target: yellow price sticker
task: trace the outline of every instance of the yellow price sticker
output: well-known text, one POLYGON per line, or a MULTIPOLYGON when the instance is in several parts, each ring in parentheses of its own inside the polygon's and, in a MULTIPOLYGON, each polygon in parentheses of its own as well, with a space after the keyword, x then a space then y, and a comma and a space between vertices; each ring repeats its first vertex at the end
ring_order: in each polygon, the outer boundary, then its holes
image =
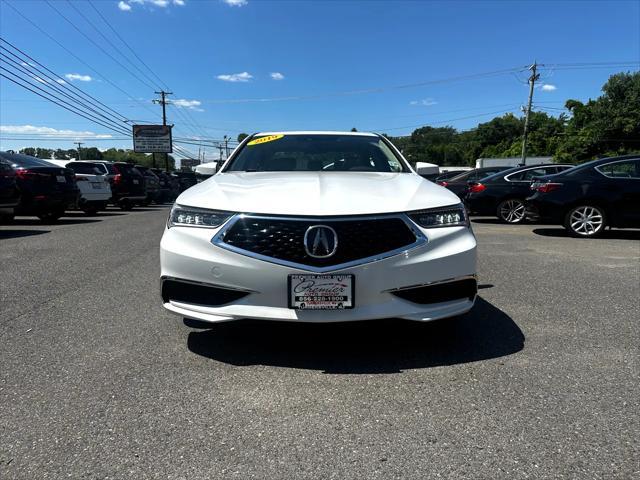
POLYGON ((282 134, 279 134, 275 135, 271 135, 263 137, 258 138, 247 143, 248 146, 251 146, 265 143, 277 140, 282 138, 285 136, 282 134))

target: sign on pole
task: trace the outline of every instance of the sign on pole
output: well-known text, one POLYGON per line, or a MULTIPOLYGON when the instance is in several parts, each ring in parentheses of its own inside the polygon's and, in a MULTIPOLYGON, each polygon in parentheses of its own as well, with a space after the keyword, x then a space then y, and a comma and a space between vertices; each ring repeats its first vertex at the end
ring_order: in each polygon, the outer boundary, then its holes
POLYGON ((140 153, 172 153, 172 132, 171 125, 133 125, 133 137, 134 151, 140 153))

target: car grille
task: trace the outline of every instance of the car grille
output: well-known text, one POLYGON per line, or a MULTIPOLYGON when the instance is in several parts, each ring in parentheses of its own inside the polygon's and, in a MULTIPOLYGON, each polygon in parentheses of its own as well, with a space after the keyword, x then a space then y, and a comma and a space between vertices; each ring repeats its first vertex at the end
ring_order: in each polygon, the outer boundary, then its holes
POLYGON ((161 288, 161 293, 164 304, 171 301, 209 306, 220 306, 237 300, 249 294, 249 292, 240 291, 212 285, 201 284, 177 279, 163 278, 161 288))
POLYGON ((254 217, 240 217, 224 234, 222 243, 250 253, 280 261, 322 268, 380 256, 414 244, 418 238, 405 222, 399 217, 381 218, 366 218, 342 220, 320 219, 291 219, 254 217), (338 245, 335 254, 328 258, 315 258, 308 255, 304 245, 304 237, 308 228, 315 225, 325 225, 335 229, 338 241, 338 245))

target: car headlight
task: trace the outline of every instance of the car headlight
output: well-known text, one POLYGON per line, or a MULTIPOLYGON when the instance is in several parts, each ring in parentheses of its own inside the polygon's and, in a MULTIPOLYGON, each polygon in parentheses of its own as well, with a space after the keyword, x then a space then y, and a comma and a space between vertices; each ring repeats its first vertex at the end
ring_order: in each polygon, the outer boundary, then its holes
POLYGON ((209 228, 214 228, 218 227, 227 221, 234 213, 230 212, 205 209, 174 204, 171 210, 167 224, 168 228, 175 226, 187 226, 209 228))
POLYGON ((469 221, 464 206, 461 204, 453 206, 409 212, 408 215, 415 223, 424 228, 452 227, 453 226, 469 226, 469 221))

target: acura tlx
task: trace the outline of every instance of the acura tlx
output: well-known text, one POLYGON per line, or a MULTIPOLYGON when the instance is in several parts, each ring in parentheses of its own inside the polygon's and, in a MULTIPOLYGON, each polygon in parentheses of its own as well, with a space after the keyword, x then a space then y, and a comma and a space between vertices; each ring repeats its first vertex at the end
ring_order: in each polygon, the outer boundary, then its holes
POLYGON ((476 298, 476 241, 463 206, 455 194, 418 176, 390 140, 378 134, 355 132, 265 132, 246 137, 215 175, 180 194, 171 211, 161 243, 161 294, 165 308, 184 317, 213 322, 245 318, 305 322, 332 322, 387 318, 427 321, 456 316, 471 310, 476 298))

